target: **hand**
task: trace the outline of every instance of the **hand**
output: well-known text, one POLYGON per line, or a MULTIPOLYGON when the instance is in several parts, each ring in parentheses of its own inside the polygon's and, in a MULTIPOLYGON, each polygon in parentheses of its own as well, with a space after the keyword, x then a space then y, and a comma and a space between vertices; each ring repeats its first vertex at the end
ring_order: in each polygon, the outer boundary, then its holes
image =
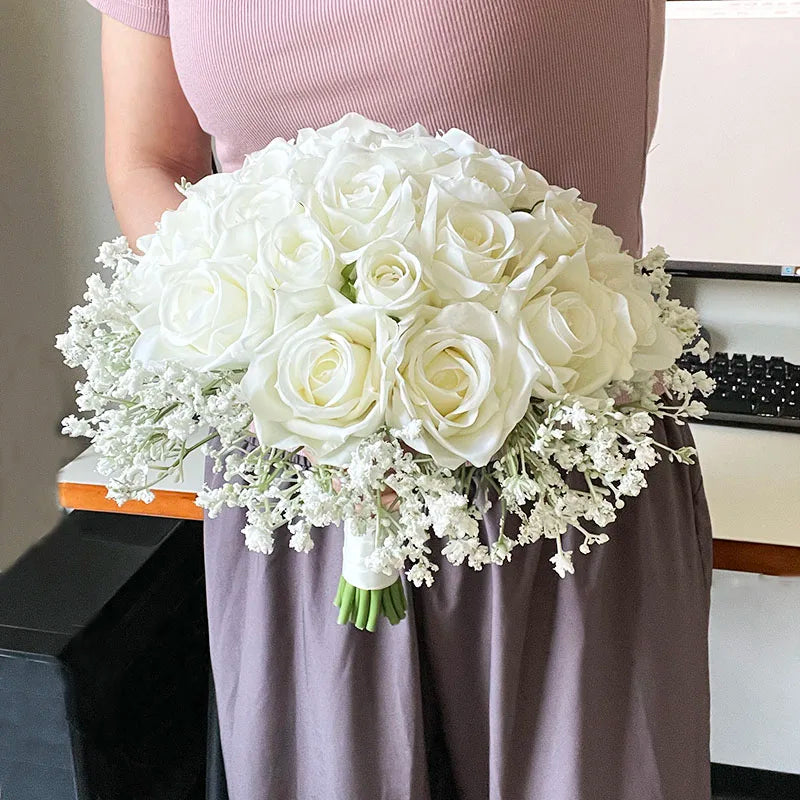
POLYGON ((397 500, 397 495, 392 489, 386 488, 381 495, 381 504, 384 509, 390 509, 397 500))

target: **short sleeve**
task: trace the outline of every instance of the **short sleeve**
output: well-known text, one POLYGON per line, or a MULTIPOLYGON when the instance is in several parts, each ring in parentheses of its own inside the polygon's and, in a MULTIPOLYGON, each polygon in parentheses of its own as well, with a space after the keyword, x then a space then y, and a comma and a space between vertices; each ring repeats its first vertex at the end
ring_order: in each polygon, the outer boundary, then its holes
POLYGON ((168 0, 87 0, 91 5, 104 14, 124 24, 141 31, 162 36, 169 36, 169 21, 168 0))

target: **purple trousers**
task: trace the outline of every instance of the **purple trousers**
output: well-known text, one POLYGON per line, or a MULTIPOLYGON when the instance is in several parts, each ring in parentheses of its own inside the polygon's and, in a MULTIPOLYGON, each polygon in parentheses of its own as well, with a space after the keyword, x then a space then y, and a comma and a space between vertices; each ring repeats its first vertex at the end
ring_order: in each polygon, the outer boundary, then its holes
MULTIPOLYGON (((333 601, 341 569, 341 537, 337 528, 317 532, 311 554, 291 552, 281 535, 272 557, 247 551, 241 532, 243 513, 230 509, 204 526, 211 659, 217 698, 222 752, 231 800, 709 800, 709 691, 707 637, 712 563, 711 529, 699 468, 661 462, 648 475, 649 488, 628 503, 609 532, 611 540, 584 557, 576 551, 582 537, 565 542, 574 552, 576 574, 560 580, 549 562, 555 543, 543 540, 515 551, 511 563, 477 572, 443 562, 432 589, 407 588, 409 617, 393 628, 384 619, 374 635, 337 624, 333 601)), ((690 431, 669 421, 656 424, 657 437, 675 447, 691 443, 690 431)), ((487 537, 497 530, 497 517, 486 520, 487 537)), ((210 484, 221 480, 207 469, 210 484)))

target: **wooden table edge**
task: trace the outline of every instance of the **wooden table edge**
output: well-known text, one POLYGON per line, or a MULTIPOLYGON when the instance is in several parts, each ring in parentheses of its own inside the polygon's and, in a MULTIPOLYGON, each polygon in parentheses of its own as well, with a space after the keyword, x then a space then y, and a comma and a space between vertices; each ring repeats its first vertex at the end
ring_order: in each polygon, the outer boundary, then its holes
POLYGON ((80 510, 111 512, 194 520, 203 520, 203 509, 195 504, 196 492, 176 491, 154 490, 154 501, 148 504, 140 501, 127 501, 121 506, 106 496, 108 490, 104 485, 63 482, 58 484, 59 503, 65 508, 80 510))
POLYGON ((767 575, 789 577, 800 576, 800 546, 782 545, 716 538, 713 541, 713 565, 715 569, 749 572, 767 575))
MULTIPOLYGON (((64 508, 94 511, 112 512, 193 520, 203 520, 203 510, 195 504, 195 492, 154 490, 154 500, 148 504, 138 501, 129 501, 120 506, 114 501, 106 497, 107 490, 104 485, 63 482, 58 485, 59 502, 64 508)), ((800 546, 781 545, 716 538, 713 544, 713 567, 717 569, 749 572, 777 576, 800 576, 800 546)))

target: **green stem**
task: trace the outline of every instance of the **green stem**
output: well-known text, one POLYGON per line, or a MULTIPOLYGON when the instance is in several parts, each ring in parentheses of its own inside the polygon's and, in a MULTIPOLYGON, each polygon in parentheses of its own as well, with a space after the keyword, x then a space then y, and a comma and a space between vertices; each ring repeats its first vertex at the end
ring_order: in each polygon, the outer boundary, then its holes
POLYGON ((385 590, 384 589, 381 596, 382 604, 382 609, 384 614, 392 625, 397 624, 400 620, 394 608, 390 593, 385 590))
POLYGON ((337 589, 334 605, 339 608, 338 624, 346 624, 351 623, 360 630, 375 632, 379 617, 384 615, 393 626, 406 617, 407 605, 403 584, 400 578, 384 589, 368 590, 357 588, 341 577, 337 589))
POLYGON ((153 425, 159 422, 171 412, 179 407, 180 403, 174 403, 162 409, 158 412, 153 420, 153 425))
POLYGON ((366 629, 371 632, 375 631, 381 608, 381 600, 380 593, 374 591, 369 593, 370 595, 369 612, 366 629))
POLYGON ((187 449, 184 442, 182 444, 180 456, 169 466, 158 466, 154 468, 163 471, 163 474, 154 480, 144 485, 140 490, 149 489, 163 481, 176 469, 182 467, 183 462, 188 455, 214 438, 215 434, 211 434, 187 449))
POLYGON ((363 630, 367 623, 369 612, 371 590, 357 589, 357 598, 358 602, 356 620, 355 624, 358 629, 363 630))
POLYGON ((340 611, 338 617, 338 624, 345 624, 349 619, 351 614, 353 601, 355 596, 356 588, 352 585, 346 582, 341 599, 340 611))

